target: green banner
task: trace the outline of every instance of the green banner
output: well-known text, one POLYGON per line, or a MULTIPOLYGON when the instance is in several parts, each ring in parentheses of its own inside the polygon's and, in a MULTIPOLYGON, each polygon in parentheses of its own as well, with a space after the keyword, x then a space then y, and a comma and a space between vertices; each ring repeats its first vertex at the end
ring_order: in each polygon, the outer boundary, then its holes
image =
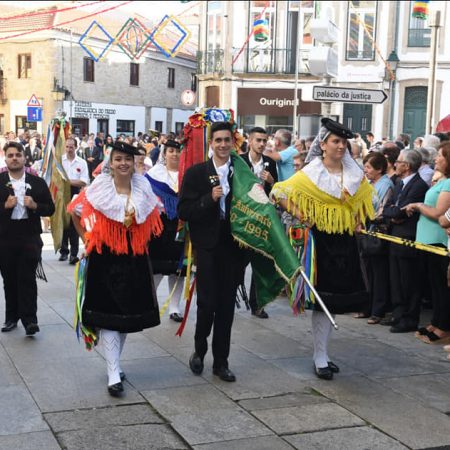
POLYGON ((232 189, 232 196, 230 218, 232 235, 244 247, 252 249, 250 253, 250 260, 255 281, 257 302, 260 308, 275 299, 286 284, 298 275, 300 264, 296 254, 290 244, 275 207, 269 200, 259 180, 251 171, 245 162, 240 157, 233 153, 231 156, 234 170, 232 189))

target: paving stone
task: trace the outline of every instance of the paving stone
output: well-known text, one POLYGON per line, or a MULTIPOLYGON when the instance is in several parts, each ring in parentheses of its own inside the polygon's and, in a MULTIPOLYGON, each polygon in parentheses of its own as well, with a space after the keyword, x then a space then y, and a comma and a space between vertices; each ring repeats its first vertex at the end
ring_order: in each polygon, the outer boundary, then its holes
POLYGON ((147 404, 133 405, 115 406, 85 410, 66 411, 55 413, 48 413, 44 415, 45 419, 50 426, 53 432, 58 432, 85 429, 93 429, 100 428, 112 425, 119 425, 123 426, 127 425, 146 424, 159 424, 164 423, 163 419, 147 404))
POLYGON ((40 326, 45 325, 65 324, 66 323, 62 317, 58 314, 42 300, 38 300, 38 309, 37 313, 38 321, 40 326))
POLYGON ((37 360, 41 361, 44 360, 51 365, 49 360, 69 358, 82 358, 90 359, 96 356, 96 352, 89 352, 85 350, 84 344, 78 342, 74 330, 66 323, 61 324, 49 325, 40 325, 40 332, 36 334, 34 338, 26 338, 25 333, 23 329, 9 333, 11 338, 3 341, 3 345, 8 353, 14 356, 15 361, 19 363, 21 361, 28 362, 37 360))
POLYGON ((239 408, 225 409, 215 409, 212 404, 212 408, 202 412, 197 412, 196 414, 186 413, 176 415, 170 418, 172 427, 191 445, 207 443, 269 435, 273 434, 271 431, 250 415, 239 408))
POLYGON ((119 398, 112 398, 107 391, 107 385, 106 362, 95 352, 96 357, 52 360, 51 362, 43 360, 21 361, 17 365, 19 371, 38 405, 43 412, 48 412, 108 406, 121 404, 142 403, 142 397, 129 384, 125 382, 125 394, 119 398))
POLYGON ((292 447, 280 438, 276 436, 266 436, 262 437, 257 437, 249 439, 244 439, 220 442, 200 445, 196 445, 192 448, 196 450, 235 450, 239 449, 252 450, 292 450, 292 447))
POLYGON ((23 383, 16 369, 13 364, 11 359, 2 347, 0 345, 0 387, 11 385, 17 385, 23 383))
POLYGON ((122 369, 127 373, 127 377, 131 384, 137 389, 141 391, 171 387, 196 385, 206 383, 202 377, 195 376, 185 364, 183 364, 172 357, 154 357, 156 358, 140 359, 122 362, 122 369))
POLYGON ((172 449, 185 449, 190 448, 166 425, 157 425, 148 424, 144 425, 118 426, 99 428, 92 430, 84 430, 63 432, 58 435, 58 439, 65 450, 130 450, 148 450, 152 449, 159 450, 163 449, 167 450, 172 449))
POLYGON ((440 365, 392 347, 373 339, 361 339, 357 340, 341 339, 336 339, 330 342, 329 354, 331 358, 336 358, 344 361, 349 365, 357 370, 362 372, 372 378, 387 378, 412 375, 433 373, 442 371, 442 366, 440 365))
POLYGON ((212 375, 205 374, 206 379, 213 382, 217 387, 234 400, 264 397, 279 395, 284 393, 301 391, 305 386, 302 381, 292 376, 270 363, 254 355, 243 349, 237 348, 233 348, 229 360, 230 367, 237 377, 237 383, 227 383, 212 375))
POLYGON ((368 427, 358 427, 354 428, 349 428, 317 432, 288 436, 284 438, 297 449, 315 449, 319 450, 326 449, 367 450, 407 450, 405 446, 375 429, 368 427))
POLYGON ((293 406, 302 406, 329 402, 329 400, 319 395, 305 392, 306 393, 295 393, 277 396, 256 399, 242 400, 238 402, 238 405, 249 411, 254 411, 268 409, 283 408, 293 406))
POLYGON ((155 408, 165 417, 169 418, 175 415, 185 413, 189 413, 193 414, 214 408, 217 409, 236 408, 235 403, 213 386, 209 385, 202 385, 198 386, 192 386, 162 389, 147 391, 143 391, 142 394, 150 403, 155 408))
POLYGON ((61 448, 54 436, 50 431, 43 431, 41 432, 37 432, 9 435, 0 435, 0 450, 9 450, 13 449, 20 450, 34 450, 38 449, 47 450, 60 450, 61 448))
POLYGON ((121 357, 121 361, 136 359, 152 358, 155 357, 170 356, 170 354, 153 342, 146 336, 141 333, 130 333, 127 337, 121 357))
POLYGON ((48 426, 42 418, 41 413, 38 408, 32 397, 24 385, 11 385, 9 386, 2 386, 1 391, 0 424, 0 435, 5 435, 27 433, 38 431, 48 431, 48 426))
POLYGON ((336 404, 328 403, 322 403, 298 407, 280 408, 265 410, 254 411, 253 414, 277 434, 285 434, 300 433, 327 429, 332 428, 339 428, 364 425, 365 423, 361 419, 340 406, 336 404))
POLYGON ((384 380, 383 384, 394 390, 406 396, 423 404, 424 406, 434 408, 446 414, 450 414, 450 392, 449 375, 434 374, 432 375, 421 375, 384 380))
POLYGON ((317 382, 314 386, 321 394, 325 395, 408 447, 415 448, 428 448, 449 445, 450 441, 450 418, 434 409, 424 407, 418 402, 410 399, 389 389, 384 380, 373 381, 367 377, 349 377, 337 378, 331 382, 317 382))

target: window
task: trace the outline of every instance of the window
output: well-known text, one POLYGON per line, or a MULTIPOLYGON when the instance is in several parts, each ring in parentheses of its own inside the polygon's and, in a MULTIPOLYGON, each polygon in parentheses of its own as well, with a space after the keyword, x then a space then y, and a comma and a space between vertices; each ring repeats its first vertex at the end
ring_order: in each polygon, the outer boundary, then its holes
POLYGON ((94 60, 86 56, 83 60, 83 67, 84 81, 89 82, 93 82, 95 81, 94 70, 94 60))
POLYGON ((175 88, 175 69, 173 68, 168 68, 168 88, 175 88))
POLYGON ((176 135, 180 135, 183 130, 184 126, 184 122, 175 122, 175 133, 176 135))
POLYGON ((19 54, 18 57, 18 78, 22 78, 23 79, 27 78, 31 78, 31 54, 19 54))
POLYGON ((376 17, 376 1, 348 1, 348 23, 346 60, 374 60, 375 54, 374 44, 376 37, 375 33, 376 17))
POLYGON ((117 120, 116 130, 116 134, 124 134, 130 136, 134 136, 135 134, 135 121, 133 120, 117 120))
POLYGON ((192 73, 191 76, 191 91, 196 92, 197 90, 197 77, 195 73, 192 73))
POLYGON ((135 63, 130 63, 130 85, 135 86, 139 86, 139 64, 135 63))
POLYGON ((162 133, 163 129, 163 122, 161 121, 155 121, 155 130, 161 133, 162 133))
POLYGON ((414 2, 410 2, 409 18, 408 41, 408 47, 430 47, 431 33, 431 29, 427 25, 427 21, 416 18, 412 16, 414 2))

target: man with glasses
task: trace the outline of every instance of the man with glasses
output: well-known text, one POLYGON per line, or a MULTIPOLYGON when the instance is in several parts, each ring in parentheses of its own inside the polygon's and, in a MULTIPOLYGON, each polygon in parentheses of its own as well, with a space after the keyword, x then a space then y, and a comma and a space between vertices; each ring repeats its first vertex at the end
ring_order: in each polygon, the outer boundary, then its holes
MULTIPOLYGON (((389 253, 391 296, 393 308, 392 317, 381 321, 381 325, 391 325, 390 332, 397 333, 415 331, 419 322, 421 294, 421 276, 417 250, 405 246, 391 243, 389 253)), ((395 187, 391 202, 383 209, 383 217, 389 221, 391 235, 415 241, 417 223, 420 213, 415 213, 408 218, 404 207, 410 203, 423 202, 428 186, 419 175, 418 171, 422 162, 422 158, 419 152, 415 150, 402 150, 395 164, 395 169, 399 179, 395 187)))

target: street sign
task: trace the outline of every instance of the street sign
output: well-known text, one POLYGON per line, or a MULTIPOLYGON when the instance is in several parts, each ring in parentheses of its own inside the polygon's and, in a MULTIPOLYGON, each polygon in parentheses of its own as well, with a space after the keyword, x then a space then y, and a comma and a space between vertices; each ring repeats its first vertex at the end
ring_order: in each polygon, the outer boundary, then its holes
POLYGON ((27 121, 30 122, 41 122, 42 120, 42 108, 38 107, 27 107, 27 121))
POLYGON ((382 90, 361 89, 345 88, 326 86, 313 86, 313 100, 324 102, 337 102, 352 103, 375 104, 382 104, 387 98, 386 93, 382 90))
POLYGON ((40 107, 42 106, 35 94, 32 94, 32 95, 29 100, 27 104, 28 107, 40 107))

